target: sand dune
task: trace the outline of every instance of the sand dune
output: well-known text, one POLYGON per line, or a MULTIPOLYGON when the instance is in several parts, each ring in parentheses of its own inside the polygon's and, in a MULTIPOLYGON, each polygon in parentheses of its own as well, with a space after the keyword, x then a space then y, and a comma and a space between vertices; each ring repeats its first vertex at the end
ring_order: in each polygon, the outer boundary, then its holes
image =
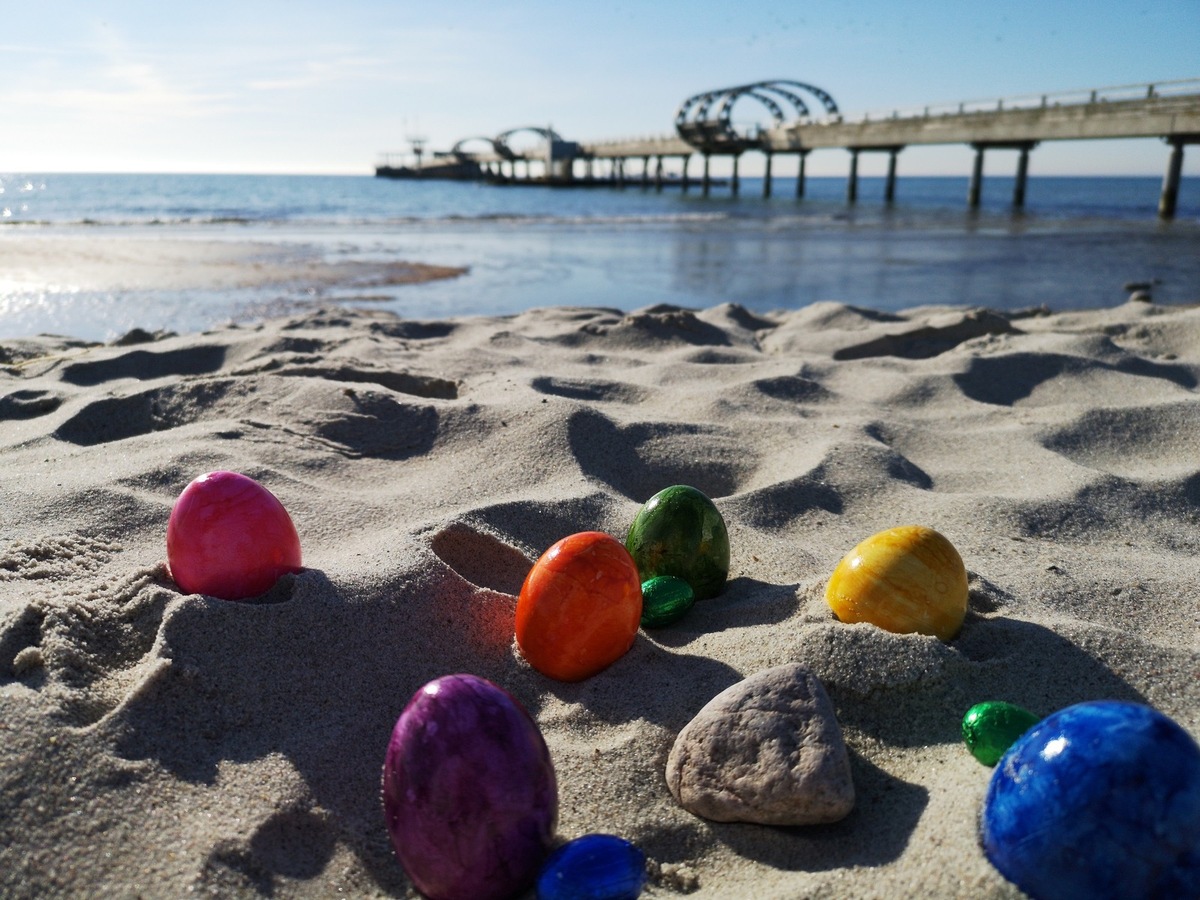
POLYGON ((651 862, 650 897, 1017 897, 978 849, 976 821, 989 774, 959 741, 961 715, 978 700, 1007 699, 1043 715, 1086 698, 1149 702, 1200 736, 1200 406, 1200 309, 1139 303, 1074 314, 923 308, 896 315, 823 303, 767 316, 729 305, 697 311, 552 308, 509 317, 416 321, 341 309, 190 336, 137 335, 111 346, 47 337, 0 341, 0 895, 9 896, 406 896, 413 892, 388 843, 379 798, 380 767, 392 724, 415 689, 436 676, 467 671, 498 682, 525 703, 545 734, 559 776, 561 837, 606 830, 638 843, 651 862), (581 684, 554 683, 529 667, 513 649, 514 596, 534 558, 563 535, 595 528, 623 538, 639 506, 661 487, 685 482, 713 497, 729 525, 733 560, 728 590, 668 628, 640 634, 629 654, 581 684), (829 690, 850 751, 858 805, 837 825, 785 828, 706 822, 678 807, 666 787, 663 764, 676 734, 712 696, 750 674, 789 661, 808 665, 829 690), (283 579, 257 604, 182 595, 165 571, 165 526, 174 498, 194 476, 216 469, 238 470, 264 483, 286 505, 300 533, 307 571, 283 579), (823 599, 824 582, 843 553, 871 533, 908 522, 933 526, 953 541, 970 571, 970 613, 952 642, 836 622, 823 599))

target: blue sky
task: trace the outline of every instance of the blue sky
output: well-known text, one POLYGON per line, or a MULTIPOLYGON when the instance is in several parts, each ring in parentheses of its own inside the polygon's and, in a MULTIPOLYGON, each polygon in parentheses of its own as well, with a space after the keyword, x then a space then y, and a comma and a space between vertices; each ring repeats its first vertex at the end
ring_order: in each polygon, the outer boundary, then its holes
MULTIPOLYGON (((410 133, 444 149, 459 139, 529 125, 550 125, 571 140, 669 133, 678 103, 698 91, 765 79, 796 79, 828 90, 847 114, 951 102, 1200 77, 1200 0, 1030 0, 929 2, 862 0, 635 2, 592 3, 456 0, 340 0, 336 3, 209 0, 199 3, 92 0, 0 0, 0 117, 4 122, 0 172, 112 171, 369 173, 380 151, 402 149, 410 133)), ((1031 174, 1163 174, 1168 150, 1159 140, 1045 143, 1032 156, 1031 174)), ((911 148, 900 157, 901 174, 963 174, 970 170, 972 152, 964 147, 911 148)), ((830 149, 809 157, 810 174, 845 174, 848 154, 830 149)), ((763 112, 749 99, 735 107, 735 120, 754 120, 763 112)), ((860 168, 866 175, 886 165, 882 154, 866 154, 860 168)), ((1005 154, 989 154, 988 167, 1004 173, 1014 165, 1005 154)), ((1200 145, 1186 154, 1186 174, 1200 174, 1200 145)))

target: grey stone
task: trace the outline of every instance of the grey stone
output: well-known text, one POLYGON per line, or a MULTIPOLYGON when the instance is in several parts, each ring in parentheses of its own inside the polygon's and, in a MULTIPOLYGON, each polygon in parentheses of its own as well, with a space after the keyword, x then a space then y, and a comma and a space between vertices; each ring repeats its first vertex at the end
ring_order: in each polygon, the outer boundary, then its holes
POLYGON ((773 825, 803 825, 835 822, 845 817, 854 806, 855 794, 847 751, 830 700, 818 678, 803 666, 792 664, 767 669, 726 689, 707 703, 677 737, 667 761, 666 781, 675 799, 688 811, 711 820, 752 822, 773 825))

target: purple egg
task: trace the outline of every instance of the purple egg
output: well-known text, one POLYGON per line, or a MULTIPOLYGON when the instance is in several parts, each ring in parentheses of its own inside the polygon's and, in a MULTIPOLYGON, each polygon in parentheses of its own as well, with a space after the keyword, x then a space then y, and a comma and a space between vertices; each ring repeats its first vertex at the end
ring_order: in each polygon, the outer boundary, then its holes
POLYGON ((535 721, 509 693, 486 679, 465 673, 433 679, 415 694, 398 719, 389 742, 383 772, 383 800, 388 830, 397 856, 417 889, 432 900, 503 900, 531 886, 551 846, 557 822, 558 803, 556 778, 548 749, 535 721))

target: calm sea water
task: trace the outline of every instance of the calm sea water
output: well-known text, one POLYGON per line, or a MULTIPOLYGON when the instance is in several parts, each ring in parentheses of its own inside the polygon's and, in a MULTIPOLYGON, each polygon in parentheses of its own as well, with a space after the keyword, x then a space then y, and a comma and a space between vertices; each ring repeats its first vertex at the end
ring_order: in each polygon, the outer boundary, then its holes
MULTIPOLYGON (((1200 302, 1200 184, 1185 178, 1176 220, 1164 223, 1156 218, 1158 178, 1030 178, 1024 211, 1011 211, 1012 178, 987 177, 981 209, 966 209, 966 178, 899 178, 895 203, 883 203, 883 178, 861 178, 857 204, 845 203, 845 178, 810 178, 800 201, 792 179, 775 178, 773 198, 761 198, 761 180, 747 177, 737 198, 720 186, 705 198, 698 189, 556 189, 443 182, 403 182, 364 177, 172 175, 20 175, 0 176, 0 241, 28 234, 229 240, 301 245, 332 261, 411 261, 470 268, 460 279, 370 290, 369 302, 408 317, 511 313, 547 305, 595 305, 631 309, 662 302, 698 308, 728 301, 763 311, 830 299, 887 311, 936 302, 1014 309, 1038 305, 1061 309, 1117 305, 1127 299, 1129 282, 1153 282, 1156 302, 1200 302)), ((303 285, 267 289, 95 291, 60 283, 33 285, 0 270, 0 337, 49 331, 91 338, 108 338, 136 326, 184 331, 337 301, 366 303, 361 287, 303 285)))

